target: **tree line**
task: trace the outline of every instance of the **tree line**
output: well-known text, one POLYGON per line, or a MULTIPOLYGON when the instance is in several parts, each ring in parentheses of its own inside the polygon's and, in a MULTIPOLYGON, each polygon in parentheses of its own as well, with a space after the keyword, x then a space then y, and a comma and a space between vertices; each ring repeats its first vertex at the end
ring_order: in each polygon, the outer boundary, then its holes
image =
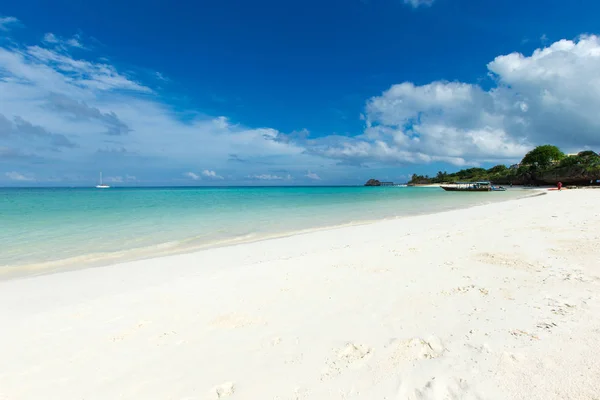
POLYGON ((488 169, 482 168, 473 168, 463 169, 454 173, 448 173, 440 170, 435 176, 413 174, 409 184, 422 184, 445 183, 468 181, 490 181, 497 184, 554 184, 560 181, 566 184, 576 184, 580 185, 594 183, 600 178, 600 154, 590 150, 582 151, 575 155, 566 155, 557 146, 549 145, 542 145, 528 152, 519 164, 508 166, 500 164, 488 169))

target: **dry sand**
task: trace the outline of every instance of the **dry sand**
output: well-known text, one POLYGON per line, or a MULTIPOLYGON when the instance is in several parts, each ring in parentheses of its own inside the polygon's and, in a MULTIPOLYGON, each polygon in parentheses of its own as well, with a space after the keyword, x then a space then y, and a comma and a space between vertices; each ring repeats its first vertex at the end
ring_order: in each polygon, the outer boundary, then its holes
POLYGON ((189 254, 0 282, 0 399, 371 399, 600 399, 600 191, 567 191, 548 195, 438 214, 380 222, 189 254))

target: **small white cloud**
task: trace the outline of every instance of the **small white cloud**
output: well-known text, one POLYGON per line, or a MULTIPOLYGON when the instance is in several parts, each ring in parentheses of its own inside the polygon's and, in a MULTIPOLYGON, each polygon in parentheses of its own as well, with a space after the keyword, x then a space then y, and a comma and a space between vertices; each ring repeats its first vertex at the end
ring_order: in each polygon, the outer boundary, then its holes
POLYGON ((20 173, 13 171, 11 172, 6 172, 5 175, 8 179, 15 181, 33 181, 34 179, 33 177, 24 175, 20 173))
POLYGON ((64 49, 69 48, 78 48, 83 49, 85 48, 81 42, 80 35, 76 35, 69 39, 63 39, 52 33, 46 33, 41 41, 47 44, 51 44, 60 47, 64 49))
MULTIPOLYGON (((52 85, 52 93, 67 94, 73 94, 73 85, 92 91, 127 90, 148 93, 153 93, 151 89, 132 80, 117 71, 115 67, 111 65, 82 60, 73 58, 64 51, 68 46, 62 43, 55 44, 55 49, 50 49, 38 46, 27 47, 26 53, 12 54, 10 60, 16 63, 14 65, 0 58, 0 62, 4 61, 7 72, 13 78, 26 80, 28 84, 37 86, 45 91, 47 85, 52 85)), ((0 50, 7 54, 5 48, 0 50)))
POLYGON ((130 175, 125 175, 127 176, 118 176, 106 177, 105 180, 106 182, 115 183, 119 183, 132 182, 137 180, 138 179, 134 176, 130 175))
POLYGON ((84 47, 81 43, 78 38, 70 38, 72 39, 68 39, 65 43, 68 45, 72 47, 79 48, 84 48, 84 47))
MULTIPOLYGON (((263 180, 281 180, 285 179, 281 176, 268 174, 262 174, 258 175, 253 175, 246 177, 250 179, 263 180)), ((290 176, 289 174, 288 177, 290 176)))
POLYGON ((164 81, 168 81, 168 78, 167 78, 162 74, 160 72, 156 72, 155 75, 158 80, 164 81))
POLYGON ((217 174, 215 171, 211 170, 203 170, 202 173, 203 176, 208 177, 214 179, 223 179, 223 177, 217 174))
POLYGON ((321 178, 315 173, 308 171, 308 172, 305 176, 309 178, 309 179, 316 180, 321 180, 321 178))
POLYGON ((528 104, 522 101, 520 102, 518 102, 518 106, 521 110, 523 112, 527 112, 529 108, 528 104))
POLYGON ((20 24, 19 20, 17 18, 10 16, 6 17, 0 17, 0 30, 4 31, 8 31, 9 30, 11 26, 15 26, 20 24))
POLYGON ((544 34, 540 37, 540 42, 541 40, 542 44, 544 44, 548 43, 549 40, 546 34, 544 34))
POLYGON ((404 3, 413 7, 413 8, 417 8, 421 6, 430 6, 433 4, 435 0, 404 0, 404 3))
POLYGON ((199 180, 201 179, 200 176, 192 172, 187 172, 183 174, 186 177, 190 178, 194 180, 199 180))
POLYGON ((114 176, 112 177, 106 177, 105 180, 106 182, 115 183, 123 183, 124 181, 123 177, 121 176, 114 176))
POLYGON ((59 42, 58 38, 52 33, 47 33, 44 35, 43 42, 48 43, 54 44, 59 42))

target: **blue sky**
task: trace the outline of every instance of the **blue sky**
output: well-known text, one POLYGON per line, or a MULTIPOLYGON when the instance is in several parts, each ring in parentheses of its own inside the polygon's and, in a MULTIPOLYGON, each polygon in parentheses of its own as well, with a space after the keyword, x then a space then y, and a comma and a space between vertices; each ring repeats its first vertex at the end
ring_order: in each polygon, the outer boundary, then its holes
POLYGON ((600 3, 591 0, 565 1, 365 0, 283 2, 201 1, 176 4, 164 1, 119 1, 90 2, 0 1, 0 185, 93 185, 100 170, 115 185, 359 184, 372 177, 403 182, 411 174, 514 162, 536 144, 556 143, 568 151, 600 146, 600 122, 596 114, 600 101, 600 42, 598 38, 600 3))

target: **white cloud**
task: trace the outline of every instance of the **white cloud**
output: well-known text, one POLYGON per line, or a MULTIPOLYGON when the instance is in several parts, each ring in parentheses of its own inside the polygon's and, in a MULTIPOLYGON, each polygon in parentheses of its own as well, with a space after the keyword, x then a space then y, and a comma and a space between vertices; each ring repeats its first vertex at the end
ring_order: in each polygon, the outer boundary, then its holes
MULTIPOLYGON (((73 57, 67 49, 57 49, 54 43, 48 43, 49 47, 45 45, 13 47, 0 47, 0 123, 0 130, 11 134, 0 136, 0 148, 13 158, 36 157, 52 164, 52 173, 68 175, 73 170, 91 173, 98 169, 92 163, 111 163, 111 167, 132 171, 136 175, 152 170, 153 180, 171 181, 201 160, 214 166, 222 174, 207 177, 220 180, 226 175, 242 179, 249 174, 260 175, 265 164, 272 164, 284 169, 303 171, 317 162, 316 157, 305 153, 304 148, 294 143, 284 143, 278 140, 282 133, 270 128, 250 128, 230 122, 225 116, 209 117, 194 111, 177 111, 162 102, 154 90, 138 81, 130 74, 125 74, 106 62, 73 57), (246 163, 242 176, 237 172, 242 162, 246 163), (44 141, 43 147, 26 139, 30 137, 40 142, 44 141), (230 161, 232 154, 240 155, 237 162, 230 161), (62 148, 50 147, 51 142, 62 148)), ((46 35, 48 42, 60 41, 59 37, 46 35)), ((38 167, 40 176, 51 173, 46 169, 38 167)), ((92 53, 87 51, 84 56, 89 57, 92 53)), ((319 164, 328 163, 320 159, 319 164)))
POLYGON ((0 16, 0 31, 7 31, 9 30, 11 26, 16 26, 20 24, 19 20, 17 18, 10 16, 4 17, 0 16))
POLYGON ((123 177, 121 176, 113 176, 111 177, 107 177, 104 179, 106 182, 115 183, 123 183, 124 181, 123 177))
POLYGON ((123 176, 117 176, 107 177, 104 179, 106 182, 113 183, 120 183, 133 182, 137 180, 138 179, 134 176, 130 175, 127 175, 123 176))
POLYGON ((321 180, 321 179, 318 174, 314 173, 309 171, 305 176, 309 178, 309 179, 316 180, 321 180))
POLYGON ((83 44, 81 43, 79 38, 78 37, 74 37, 72 38, 65 41, 65 42, 68 46, 78 48, 84 48, 83 44))
POLYGON ((261 174, 259 175, 251 175, 247 177, 248 179, 259 180, 273 181, 274 180, 290 180, 293 178, 292 177, 289 173, 285 176, 276 175, 270 174, 261 174))
POLYGON ((24 175, 20 173, 14 171, 12 172, 6 172, 5 175, 7 178, 13 181, 34 181, 34 177, 24 175))
POLYGON ((215 171, 211 170, 203 170, 202 173, 203 176, 215 179, 223 179, 223 177, 217 174, 215 171))
POLYGON ((381 95, 371 98, 367 103, 365 113, 366 128, 363 134, 352 138, 333 137, 305 142, 310 152, 339 160, 346 163, 397 163, 423 163, 439 161, 460 165, 475 165, 485 162, 509 162, 520 159, 529 149, 538 144, 552 143, 569 150, 600 146, 600 119, 597 112, 600 107, 600 39, 596 36, 584 36, 575 41, 561 40, 544 49, 538 49, 530 56, 514 53, 496 57, 487 67, 496 86, 487 91, 477 84, 438 81, 419 86, 409 82, 393 85, 381 95))
POLYGON ((200 176, 192 172, 187 172, 183 174, 186 177, 190 178, 194 180, 200 180, 201 178, 200 176))
POLYGON ((81 43, 81 39, 80 35, 76 35, 69 39, 63 39, 52 33, 46 33, 43 38, 43 42, 50 45, 54 45, 65 50, 69 48, 74 48, 85 49, 84 45, 81 43))
POLYGON ((59 39, 52 33, 46 33, 43 38, 43 40, 45 43, 49 43, 54 44, 59 43, 59 39))
MULTIPOLYGON (((395 84, 380 95, 367 100, 364 111, 365 129, 356 136, 332 135, 312 138, 306 129, 286 134, 271 128, 252 128, 233 122, 225 116, 207 116, 199 112, 170 107, 154 88, 141 81, 132 73, 125 73, 107 60, 94 58, 92 50, 71 55, 74 48, 55 35, 46 35, 44 44, 29 46, 5 42, 0 45, 0 164, 6 170, 21 169, 34 173, 38 182, 53 176, 66 176, 76 170, 82 176, 95 172, 104 164, 112 169, 171 183, 200 162, 212 168, 187 177, 235 180, 282 178, 288 173, 313 179, 327 171, 327 180, 337 174, 347 176, 348 167, 360 165, 378 168, 415 163, 444 162, 462 166, 493 162, 513 162, 536 144, 554 143, 568 150, 600 146, 600 120, 597 115, 600 104, 600 42, 597 36, 585 36, 572 41, 562 40, 528 55, 515 53, 498 56, 486 66, 492 81, 491 90, 472 83, 436 81, 422 85, 406 82, 395 84)), ((155 84, 162 75, 150 78, 155 84)))
POLYGON ((430 6, 433 4, 435 0, 404 0, 404 3, 413 7, 413 8, 417 8, 421 6, 430 6))

